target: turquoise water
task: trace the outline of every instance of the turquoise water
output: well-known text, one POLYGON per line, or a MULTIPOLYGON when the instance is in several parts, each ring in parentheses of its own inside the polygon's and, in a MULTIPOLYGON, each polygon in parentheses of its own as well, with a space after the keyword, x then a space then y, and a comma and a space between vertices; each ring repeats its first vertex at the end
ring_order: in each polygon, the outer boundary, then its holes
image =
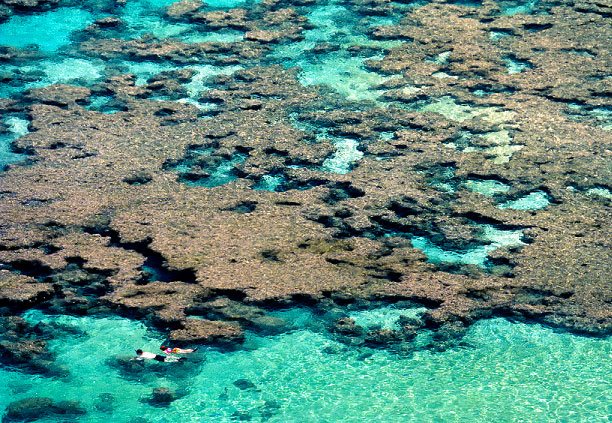
POLYGON ((575 114, 579 116, 585 116, 593 119, 598 122, 601 128, 607 130, 612 130, 612 110, 607 107, 590 107, 588 108, 583 105, 577 104, 568 104, 568 108, 571 115, 575 114))
POLYGON ((524 72, 522 71, 531 67, 529 63, 511 58, 505 58, 504 61, 508 70, 509 75, 510 74, 514 74, 524 72))
POLYGON ((486 196, 491 197, 497 194, 507 192, 512 188, 510 186, 499 181, 493 180, 480 180, 472 179, 465 182, 464 184, 467 189, 473 192, 477 192, 486 196))
POLYGON ((336 150, 333 155, 324 161, 322 166, 323 170, 343 174, 348 173, 355 164, 363 157, 363 153, 358 148, 359 145, 357 141, 350 139, 340 139, 334 143, 336 150))
MULTIPOLYGON (((394 78, 369 71, 364 66, 365 60, 380 58, 379 54, 385 49, 402 44, 396 41, 382 41, 370 39, 363 31, 361 17, 353 13, 348 7, 338 0, 332 0, 328 4, 314 7, 306 16, 314 28, 304 32, 304 40, 277 48, 268 56, 281 60, 285 66, 298 66, 302 69, 298 79, 303 85, 324 84, 330 87, 347 99, 358 101, 365 100, 376 101, 382 92, 376 87, 385 81, 394 78), (362 46, 373 47, 378 51, 365 57, 346 50, 352 46, 362 46), (337 47, 332 52, 314 54, 309 51, 319 44, 329 43, 337 47)), ((382 25, 390 23, 395 19, 391 18, 382 21, 378 18, 372 18, 369 25, 382 25)))
POLYGON ((597 187, 599 188, 592 188, 586 191, 590 195, 600 196, 598 197, 600 197, 612 199, 612 193, 609 189, 605 188, 597 187))
MULTIPOLYGON (((139 416, 150 422, 180 421, 185 422, 228 422, 246 420, 276 422, 513 422, 517 421, 548 422, 606 421, 612 400, 610 360, 612 353, 612 340, 581 337, 557 332, 541 326, 512 323, 503 319, 481 321, 469 329, 462 346, 435 353, 423 349, 408 356, 364 347, 349 347, 335 340, 329 333, 308 328, 315 317, 304 311, 293 311, 283 314, 289 320, 293 315, 297 328, 285 334, 269 337, 249 335, 247 348, 225 353, 213 350, 195 353, 183 364, 150 362, 137 374, 121 373, 113 363, 117 356, 131 356, 134 347, 155 351, 164 340, 160 334, 148 330, 141 323, 120 318, 54 317, 32 311, 27 317, 30 322, 49 321, 80 329, 84 334, 61 337, 50 342, 50 346, 57 354, 57 361, 69 368, 70 376, 63 379, 47 379, 2 369, 0 374, 4 387, 0 392, 0 409, 12 401, 36 395, 49 397, 56 401, 79 399, 88 412, 78 422, 127 422, 139 416), (162 386, 185 395, 164 407, 147 404, 153 388, 162 386), (100 407, 100 397, 105 398, 106 407, 100 407)), ((390 319, 384 308, 362 313, 360 318, 372 321, 390 319)), ((57 421, 49 418, 40 422, 57 421)))
POLYGON ((523 0, 521 1, 507 1, 502 8, 502 13, 506 15, 525 14, 532 14, 539 4, 539 0, 523 0))
POLYGON ((474 247, 463 250, 450 249, 434 243, 426 237, 418 236, 411 237, 411 242, 414 247, 422 250, 428 256, 428 261, 434 263, 473 264, 482 267, 486 267, 489 253, 497 249, 504 247, 518 247, 525 244, 521 241, 523 230, 506 230, 498 229, 490 225, 479 225, 482 230, 479 241, 483 243, 474 247))
MULTIPOLYGON (((155 352, 165 337, 140 322, 121 318, 52 316, 30 311, 26 316, 31 323, 45 321, 79 329, 82 333, 69 335, 61 331, 48 345, 57 355, 57 363, 69 369, 69 376, 53 379, 0 367, 0 415, 11 401, 36 396, 81 401, 88 414, 72 420, 47 418, 42 423, 60 421, 136 423, 138 416, 149 422, 224 422, 247 421, 292 422, 546 422, 607 421, 612 413, 609 362, 612 355, 612 340, 579 337, 540 326, 495 319, 479 322, 470 328, 461 344, 438 353, 421 347, 411 354, 348 345, 327 330, 330 323, 304 309, 275 313, 293 323, 291 332, 266 337, 248 333, 245 346, 231 352, 204 349, 180 364, 145 363, 143 369, 130 370, 117 363, 121 357, 132 357, 135 347, 155 352), (162 386, 177 392, 180 397, 163 408, 147 402, 154 388, 162 386)), ((357 4, 335 0, 297 7, 311 25, 301 41, 271 45, 263 61, 301 68, 297 78, 304 85, 326 84, 342 99, 359 103, 358 107, 386 107, 378 98, 386 91, 379 85, 402 75, 383 75, 368 69, 365 62, 382 58, 386 50, 401 45, 401 41, 374 40, 368 35, 372 27, 397 23, 409 10, 427 2, 392 3, 403 12, 380 16, 362 16, 352 9, 357 4)), ((103 80, 109 70, 135 73, 137 86, 160 72, 189 67, 197 72, 184 86, 188 94, 179 100, 209 111, 215 107, 198 101, 210 77, 243 69, 247 65, 184 65, 162 61, 141 62, 129 61, 109 62, 67 50, 76 34, 105 13, 65 6, 48 12, 13 17, 0 25, 0 45, 39 50, 43 55, 20 66, 4 65, 2 71, 24 73, 28 78, 0 88, 1 96, 17 96, 25 89, 59 83, 91 86, 103 80)), ((515 143, 511 125, 516 113, 498 107, 469 104, 449 96, 431 98, 414 106, 416 111, 437 113, 456 124, 480 118, 492 128, 476 135, 466 131, 448 146, 467 153, 480 151, 495 164, 505 165, 522 146, 515 143)), ((159 39, 171 37, 190 43, 210 41, 229 43, 243 40, 244 31, 231 29, 211 31, 185 23, 168 20, 163 13, 176 0, 129 0, 115 12, 127 25, 122 37, 128 39, 150 34, 159 39)), ((505 230, 482 224, 476 246, 457 251, 426 238, 403 234, 434 263, 471 264, 485 268, 489 265, 488 254, 498 248, 523 246, 522 230, 505 230)), ((199 152, 171 167, 186 184, 202 187, 216 187, 236 180, 246 156, 238 154, 206 162, 205 157, 214 156, 214 149, 199 152), (198 159, 208 165, 200 175, 190 179, 198 159)), ((295 126, 333 144, 335 149, 315 171, 348 174, 364 156, 359 140, 334 136, 325 128, 301 126, 295 126)), ((345 313, 366 330, 400 330, 400 316, 420 317, 426 310, 385 307, 368 310, 350 310, 345 313)), ((502 181, 473 179, 458 183, 451 168, 446 168, 433 186, 450 194, 459 187, 497 199, 513 189, 502 181)), ((8 131, 0 135, 0 170, 27 157, 11 151, 11 142, 28 133, 28 120, 6 115, 2 120, 8 131)), ((551 198, 544 191, 534 191, 512 200, 496 202, 501 209, 536 210, 551 206, 551 198)), ((603 129, 611 129, 612 113, 608 108, 567 105, 572 114, 597 121, 603 129)), ((253 190, 284 191, 287 177, 277 173, 262 176, 253 186, 253 190)), ((503 14, 536 13, 537 0, 500 2, 503 14)), ((258 1, 242 0, 207 0, 205 10, 253 6, 258 1)), ((508 56, 505 63, 509 74, 527 73, 530 64, 508 56)), ((612 192, 604 186, 585 189, 586 194, 611 199, 612 192)), ((431 60, 440 65, 447 64, 453 52, 443 51, 431 60)), ((101 109, 108 98, 98 95, 89 109, 101 109)), ((499 40, 511 33, 491 31, 491 40, 499 40)), ((478 8, 482 2, 459 0, 455 3, 478 8)), ((401 88, 407 95, 421 90, 414 85, 401 88)), ((395 132, 381 132, 379 139, 391 140, 395 132)), ((439 78, 458 78, 442 71, 432 75, 439 78)), ((426 333, 407 349, 426 343, 426 333)))
POLYGON ((35 15, 19 16, 13 16, 6 22, 0 25, 0 45, 6 45, 22 48, 33 45, 44 51, 54 51, 70 42, 70 34, 77 30, 83 29, 88 25, 92 23, 94 19, 91 13, 77 8, 62 8, 59 9, 35 15))
POLYGON ((264 175, 253 187, 254 190, 258 190, 277 191, 282 189, 282 186, 286 179, 281 175, 264 175))
POLYGON ((509 208, 519 210, 536 210, 541 209, 545 207, 550 204, 549 195, 542 191, 536 191, 528 194, 515 200, 509 201, 499 205, 500 208, 509 208))
POLYGON ((16 139, 27 134, 29 132, 28 127, 29 121, 24 119, 12 116, 4 118, 4 123, 8 130, 6 133, 0 133, 0 173, 8 164, 16 163, 25 159, 26 155, 14 152, 10 144, 16 139))
POLYGON ((420 318, 428 309, 421 307, 410 308, 410 309, 391 306, 377 308, 358 311, 350 312, 348 316, 356 322, 354 323, 368 330, 386 329, 401 330, 401 326, 399 320, 402 316, 413 318, 420 318))
MULTIPOLYGON (((242 34, 234 31, 218 31, 202 32, 187 23, 180 23, 171 21, 165 17, 165 10, 178 0, 139 0, 137 1, 128 1, 122 9, 121 16, 129 28, 130 38, 137 38, 147 34, 151 34, 160 39, 171 38, 178 38, 185 42, 199 42, 210 41, 231 42, 242 38, 242 34)), ((258 1, 248 0, 210 0, 205 2, 205 8, 228 9, 259 3, 258 1)))
POLYGON ((158 38, 162 39, 170 37, 179 37, 183 34, 190 31, 191 27, 186 24, 171 22, 163 18, 163 10, 175 2, 172 0, 157 0, 153 1, 143 0, 137 1, 128 1, 123 8, 122 18, 127 24, 131 30, 132 38, 136 38, 146 34, 151 34, 158 38))

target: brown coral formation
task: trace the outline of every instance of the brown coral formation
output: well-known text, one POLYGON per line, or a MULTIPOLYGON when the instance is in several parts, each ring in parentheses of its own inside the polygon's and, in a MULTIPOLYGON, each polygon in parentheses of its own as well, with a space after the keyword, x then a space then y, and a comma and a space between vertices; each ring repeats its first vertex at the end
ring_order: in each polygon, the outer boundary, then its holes
MULTIPOLYGON (((305 87, 298 82, 299 69, 286 69, 267 60, 270 45, 299 39, 307 23, 297 11, 263 3, 256 11, 204 11, 197 2, 183 1, 167 10, 172 17, 212 27, 245 30, 243 42, 186 44, 175 40, 93 38, 80 44, 79 52, 111 59, 170 60, 176 63, 246 63, 254 66, 212 79, 199 100, 215 105, 205 113, 193 105, 151 99, 156 93, 181 98, 181 83, 191 80, 192 72, 160 75, 139 86, 131 75, 115 75, 93 88, 55 85, 30 91, 21 101, 31 121, 31 133, 15 141, 16 147, 31 154, 31 166, 14 165, 0 176, 0 261, 9 272, 0 273, 0 293, 8 306, 21 307, 42 303, 80 314, 99 306, 147 317, 170 332, 170 339, 179 342, 240 341, 243 328, 256 327, 274 331, 284 323, 266 319, 265 307, 275 304, 350 302, 358 298, 414 301, 432 308, 423 319, 426 326, 456 333, 479 318, 500 314, 532 319, 596 335, 612 331, 610 199, 591 193, 611 187, 612 136, 590 112, 596 107, 611 107, 609 77, 612 28, 604 19, 604 6, 542 4, 549 14, 504 16, 492 1, 477 9, 437 1, 410 11, 397 25, 372 28, 372 37, 405 41, 378 61, 368 61, 368 69, 397 76, 377 88, 385 92, 377 102, 350 103, 324 86, 305 87), (434 264, 409 241, 412 235, 424 236, 449 249, 462 251, 483 244, 481 224, 493 225, 500 230, 523 229, 523 244, 490 252, 488 267, 434 264), (316 138, 317 131, 358 140, 365 157, 347 174, 326 173, 321 166, 334 153, 332 142, 316 138), (502 209, 497 205, 537 190, 545 192, 551 203, 544 208, 528 210, 502 209), (507 184, 511 190, 492 198, 463 188, 467 179, 495 180, 507 184), (91 93, 108 96, 120 110, 109 115, 83 108, 91 93), (255 189, 267 175, 283 177, 276 191, 255 189), (215 171, 230 162, 232 178, 215 184, 215 171), (579 114, 567 104, 580 104, 579 114)), ((385 343, 400 335, 383 332, 369 335, 372 343, 385 343)), ((341 321, 337 330, 356 330, 349 321, 341 321)))
POLYGON ((22 13, 26 13, 37 12, 43 10, 47 10, 54 7, 57 7, 61 0, 0 0, 0 22, 9 19, 13 14, 22 13))

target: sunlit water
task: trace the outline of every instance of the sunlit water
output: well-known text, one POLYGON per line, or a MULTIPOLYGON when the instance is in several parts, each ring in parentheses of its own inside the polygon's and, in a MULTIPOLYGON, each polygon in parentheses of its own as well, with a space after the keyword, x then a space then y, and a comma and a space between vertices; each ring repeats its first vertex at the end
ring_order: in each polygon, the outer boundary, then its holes
MULTIPOLYGON (((80 329, 81 335, 58 334, 48 345, 57 355, 57 363, 69 369, 69 377, 56 379, 26 374, 0 366, 0 414, 13 401, 31 397, 81 401, 88 414, 59 421, 130 423, 260 421, 285 422, 605 422, 612 413, 611 369, 612 341, 560 333, 544 327, 496 319, 479 322, 469 329, 462 346, 435 353, 426 349, 405 356, 382 349, 346 346, 333 337, 314 316, 301 309, 279 314, 295 324, 292 332, 266 337, 248 333, 245 347, 229 353, 205 348, 179 364, 150 362, 138 373, 121 371, 117 359, 134 356, 135 347, 156 352, 165 337, 142 323, 121 318, 47 316, 35 311, 25 315, 30 322, 48 321, 80 329), (154 387, 167 387, 181 395, 176 401, 161 407, 146 402, 154 387)), ((273 46, 266 58, 287 67, 300 66, 299 81, 305 85, 325 84, 346 99, 381 106, 379 85, 393 77, 367 70, 365 60, 375 60, 400 42, 369 39, 365 28, 396 23, 401 16, 363 17, 352 12, 348 3, 333 1, 309 7, 306 16, 313 28, 305 31, 303 41, 273 46), (372 54, 355 55, 348 50, 354 45, 374 47, 372 54), (323 42, 338 47, 315 55, 311 50, 323 42)), ((42 52, 41 58, 18 67, 7 65, 1 70, 33 75, 20 84, 0 85, 0 96, 17 96, 25 89, 63 82, 89 86, 103 80, 107 62, 67 52, 78 32, 106 14, 70 7, 29 15, 16 15, 0 25, 0 44, 42 52)), ((234 42, 243 39, 242 30, 207 31, 164 18, 164 10, 175 0, 130 0, 116 12, 126 24, 125 39, 151 34, 159 39, 174 37, 185 42, 234 42)), ((522 231, 483 227, 482 245, 463 251, 452 251, 423 237, 410 237, 414 246, 423 250, 431 262, 486 265, 488 253, 500 247, 521 246, 522 231)), ((416 110, 438 113, 456 122, 480 118, 491 124, 503 124, 513 119, 513 112, 491 107, 468 106, 446 96, 423 103, 416 110)), ((357 140, 326 136, 336 148, 318 170, 346 174, 358 165, 364 154, 357 140)), ((392 308, 352 311, 349 316, 366 329, 400 329, 399 316, 419 316, 423 309, 405 310, 392 308)), ((0 135, 0 170, 26 158, 11 149, 12 141, 27 134, 28 121, 18 116, 2 116, 7 131, 0 135)), ((189 96, 179 100, 206 109, 198 100, 210 76, 233 73, 243 66, 191 65, 197 74, 185 86, 189 96)), ((507 163, 521 146, 513 144, 513 134, 505 129, 482 134, 491 144, 487 151, 495 163, 507 163)), ((173 62, 125 62, 112 64, 135 74, 139 86, 156 73, 184 67, 173 62)), ((549 206, 548 194, 537 191, 498 204, 502 209, 537 210, 549 206)), ((508 192, 512 187, 496 180, 466 181, 464 188, 492 197, 508 192)), ((222 163, 202 186, 214 187, 234 180, 233 165, 244 158, 222 163)), ((505 1, 504 14, 532 13, 537 1, 505 1)), ((596 119, 608 130, 610 114, 606 109, 585 110, 573 108, 575 113, 596 119)), ((255 189, 282 190, 283 175, 265 175, 255 189)), ((205 2, 213 10, 252 5, 257 1, 217 0, 205 2)), ((521 73, 530 65, 507 57, 508 73, 521 73)), ((467 135, 460 145, 448 145, 466 152, 475 151, 467 135)), ((608 188, 594 187, 587 194, 611 198, 608 188)), ((449 51, 435 58, 439 63, 449 59, 449 51)), ((479 2, 456 1, 460 4, 477 7, 479 2)), ((492 40, 507 34, 492 32, 492 40)), ((406 9, 425 2, 408 2, 406 9)), ((48 417, 41 422, 58 421, 48 417)), ((440 78, 455 77, 441 73, 440 78)))
POLYGON ((10 164, 24 160, 27 157, 23 154, 14 152, 11 148, 11 143, 16 139, 27 134, 28 132, 28 121, 24 119, 12 116, 10 116, 4 119, 4 123, 8 130, 4 133, 0 133, 0 171, 10 164))
POLYGON ((11 17, 8 21, 0 25, 0 45, 8 45, 22 48, 30 46, 36 47, 44 51, 54 51, 70 42, 70 34, 74 31, 81 29, 94 21, 91 13, 77 8, 61 8, 56 10, 34 15, 19 16, 19 15, 11 17))
MULTIPOLYGON (((225 353, 208 349, 186 357, 193 362, 205 359, 200 365, 150 362, 137 377, 122 375, 111 363, 118 356, 133 356, 134 347, 155 351, 164 340, 161 334, 146 329, 142 323, 119 318, 48 316, 35 312, 28 314, 27 320, 56 322, 85 331, 82 336, 63 336, 50 342, 50 348, 57 353, 57 362, 70 370, 69 378, 56 380, 26 375, 4 368, 0 372, 4 387, 0 392, 0 407, 5 407, 10 401, 35 396, 45 396, 57 400, 80 400, 88 413, 77 418, 79 422, 128 422, 139 416, 150 422, 178 421, 187 422, 225 422, 245 420, 277 422, 422 422, 603 421, 612 411, 611 368, 612 340, 580 337, 534 325, 515 323, 502 319, 481 321, 469 330, 463 346, 436 353, 424 350, 408 355, 400 355, 383 350, 349 347, 334 340, 328 332, 311 330, 309 323, 314 318, 303 311, 283 315, 298 322, 297 328, 289 333, 268 337, 249 335, 247 348, 225 353), (186 394, 163 408, 145 401, 159 385, 186 394), (98 410, 101 394, 111 394, 112 409, 98 410)), ((412 312, 381 309, 355 313, 356 321, 371 327, 394 326, 399 315, 412 312)))

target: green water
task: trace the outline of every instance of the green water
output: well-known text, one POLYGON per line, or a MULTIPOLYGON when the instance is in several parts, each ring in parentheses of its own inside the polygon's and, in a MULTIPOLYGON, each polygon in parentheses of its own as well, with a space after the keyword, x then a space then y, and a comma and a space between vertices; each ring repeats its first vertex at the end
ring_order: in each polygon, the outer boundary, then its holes
MULTIPOLYGON (((47 321, 56 322, 83 330, 84 335, 58 338, 50 343, 59 363, 69 367, 70 378, 54 380, 25 375, 3 368, 0 373, 5 388, 0 393, 0 409, 15 400, 32 396, 48 396, 55 400, 79 399, 88 411, 78 422, 127 422, 138 416, 150 422, 174 421, 189 422, 230 422, 243 420, 277 422, 517 422, 605 421, 612 410, 611 370, 612 340, 581 337, 557 332, 541 326, 513 323, 503 319, 483 320, 469 329, 462 346, 437 353, 425 350, 403 356, 379 349, 348 347, 334 340, 328 332, 312 330, 314 316, 299 310, 284 313, 284 317, 296 322, 296 330, 272 337, 249 335, 246 349, 224 353, 212 350, 194 353, 206 356, 205 361, 198 365, 150 362, 137 377, 125 377, 108 363, 117 356, 130 355, 135 347, 155 351, 164 340, 160 334, 148 330, 140 323, 120 318, 54 317, 32 311, 27 317, 30 322, 47 321), (143 402, 158 385, 184 392, 185 396, 162 408, 143 402), (112 412, 95 409, 100 394, 111 394, 112 412), (255 386, 243 390, 233 383, 244 378, 255 386)), ((393 317, 402 314, 395 309, 378 309, 371 312, 354 312, 356 320, 392 324, 393 317)))

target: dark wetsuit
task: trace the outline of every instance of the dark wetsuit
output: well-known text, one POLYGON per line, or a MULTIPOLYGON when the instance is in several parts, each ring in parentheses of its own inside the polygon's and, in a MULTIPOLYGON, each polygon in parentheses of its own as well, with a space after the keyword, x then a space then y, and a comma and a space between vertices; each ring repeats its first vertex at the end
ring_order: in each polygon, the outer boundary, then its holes
POLYGON ((165 362, 166 358, 165 356, 159 355, 156 354, 154 358, 154 360, 162 362, 165 362))

